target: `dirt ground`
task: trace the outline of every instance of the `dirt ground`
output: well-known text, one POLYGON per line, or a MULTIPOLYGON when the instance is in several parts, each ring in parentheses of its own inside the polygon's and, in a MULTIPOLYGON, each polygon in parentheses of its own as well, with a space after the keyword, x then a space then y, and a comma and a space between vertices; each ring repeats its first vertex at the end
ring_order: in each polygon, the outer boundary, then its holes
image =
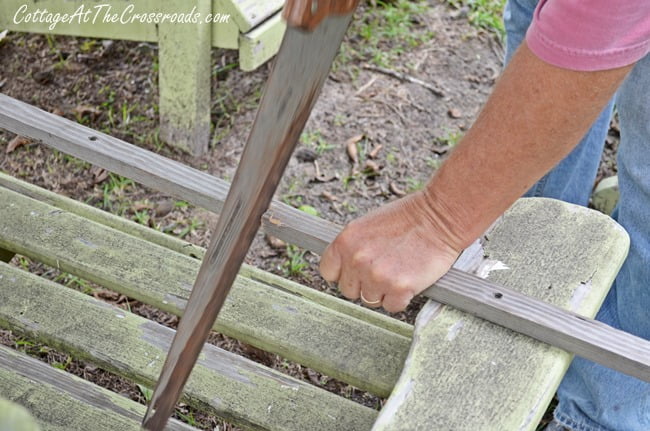
MULTIPOLYGON (((402 195, 421 188, 474 120, 500 72, 503 52, 502 44, 496 34, 470 26, 463 11, 432 0, 406 12, 407 21, 400 22, 380 9, 364 5, 351 29, 278 190, 276 199, 342 224, 402 195), (383 70, 405 73, 433 85, 436 91, 392 77, 383 70), (353 140, 359 162, 352 164, 346 147, 353 140), (380 33, 378 23, 396 25, 393 34, 380 33)), ((237 69, 237 53, 213 49, 212 109, 213 135, 209 153, 197 159, 171 148, 158 140, 157 46, 145 43, 10 33, 0 43, 0 92, 226 179, 232 177, 254 116, 263 85, 271 67, 270 63, 249 74, 237 69)), ((37 144, 17 139, 10 133, 0 131, 0 169, 16 177, 206 247, 214 215, 37 144)), ((317 274, 318 257, 259 235, 246 259, 248 263, 322 290, 331 290, 317 274)), ((0 331, 0 342, 27 352, 144 403, 143 392, 135 385, 6 331, 0 331)), ((324 382, 326 389, 340 393, 351 390, 347 385, 327 378, 314 380, 313 373, 297 365, 285 369, 281 358, 266 356, 236 341, 215 334, 210 341, 304 380, 324 382)), ((173 327, 178 319, 117 294, 95 292, 96 296, 173 327)), ((77 289, 80 282, 20 256, 13 261, 77 289)), ((601 176, 616 171, 612 155, 618 139, 614 129, 609 138, 601 176)), ((209 416, 196 414, 201 429, 238 429, 209 416)), ((367 405, 379 405, 381 400, 357 391, 353 398, 367 405)), ((421 303, 395 317, 412 322, 421 303)), ((179 412, 187 414, 192 410, 183 405, 179 412)))

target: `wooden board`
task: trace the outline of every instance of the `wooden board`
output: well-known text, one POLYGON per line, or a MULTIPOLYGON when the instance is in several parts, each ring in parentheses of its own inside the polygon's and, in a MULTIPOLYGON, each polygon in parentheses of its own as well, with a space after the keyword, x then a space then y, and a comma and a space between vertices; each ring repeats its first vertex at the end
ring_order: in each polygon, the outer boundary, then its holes
MULTIPOLYGON (((122 396, 11 349, 0 345, 0 393, 22 406, 34 415, 41 425, 40 430, 45 431, 139 431, 141 418, 145 410, 144 406, 122 396)), ((167 426, 167 431, 197 431, 195 428, 174 419, 167 426)), ((36 430, 38 428, 27 428, 24 418, 20 421, 24 428, 3 428, 3 418, 0 407, 0 429, 9 431, 36 430)))
MULTIPOLYGON (((6 100, 6 104, 0 104, 0 126, 4 125, 17 133, 44 139, 51 145, 86 160, 148 184, 152 187, 177 195, 181 190, 186 191, 182 198, 216 211, 223 205, 219 199, 225 194, 226 183, 186 167, 78 125, 43 112, 33 107, 0 95, 0 101, 6 100), (180 176, 172 179, 166 177, 166 172, 177 172, 180 176), (37 128, 29 118, 41 120, 37 128), (83 137, 83 133, 91 135, 83 137)), ((566 342, 585 334, 593 339, 597 326, 593 321, 585 322, 580 330, 572 331, 570 327, 565 327, 564 335, 557 331, 551 333, 550 338, 544 337, 548 332, 545 326, 533 321, 535 317, 520 313, 514 316, 505 301, 493 301, 483 307, 482 297, 489 298, 494 287, 486 283, 468 281, 460 272, 451 271, 429 291, 439 300, 462 308, 470 306, 479 316, 504 324, 511 322, 527 322, 528 334, 548 342, 553 342, 555 335, 562 335, 561 341, 567 346, 566 342)), ((276 236, 320 254, 341 229, 341 227, 274 201, 262 221, 263 228, 276 236)), ((631 353, 634 358, 628 357, 620 370, 644 378, 648 377, 650 343, 635 337, 635 343, 639 343, 639 349, 622 349, 626 353, 631 353)), ((580 349, 593 357, 612 345, 594 349, 592 345, 581 343, 580 349)), ((552 311, 566 322, 580 323, 580 317, 567 314, 556 308, 552 311)), ((509 295, 510 302, 529 306, 531 301, 524 296, 509 295)), ((549 307, 532 301, 533 309, 550 311, 549 307)), ((611 366, 619 364, 619 360, 607 360, 604 365, 611 366)), ((609 355, 601 356, 605 359, 611 359, 609 355)))
MULTIPOLYGON (((274 286, 239 276, 214 329, 268 351, 273 352, 379 395, 389 395, 399 374, 410 343, 408 338, 329 308, 297 295, 276 280, 274 286)), ((7 204, 0 207, 0 245, 60 269, 97 283, 166 311, 180 315, 183 311, 199 266, 199 261, 97 224, 0 187, 0 201, 7 204)))
POLYGON ((240 68, 245 71, 251 71, 256 69, 261 65, 270 59, 278 52, 282 38, 286 29, 286 24, 279 11, 264 23, 247 33, 239 35, 239 54, 240 68))
MULTIPOLYGON (((190 243, 110 213, 22 181, 0 172, 0 186, 89 220, 161 246, 179 253, 199 260, 203 257, 205 250, 190 243)), ((375 312, 347 301, 294 282, 248 265, 244 264, 240 272, 242 276, 306 299, 313 302, 405 337, 411 338, 413 331, 413 326, 380 313, 375 312)))
POLYGON ((281 9, 284 4, 284 0, 215 0, 215 9, 221 12, 230 14, 233 20, 238 26, 243 34, 244 33, 261 24, 281 9))
MULTIPOLYGON (((220 212, 229 189, 229 183, 203 172, 81 125, 77 123, 46 112, 30 105, 0 94, 0 127, 15 133, 32 138, 56 149, 139 182, 150 187, 214 212, 220 212), (173 179, 168 173, 174 172, 173 179)), ((262 227, 265 231, 286 241, 320 254, 328 243, 332 241, 341 229, 335 224, 315 217, 280 202, 274 201, 262 221, 262 227)))
MULTIPOLYGON (((105 369, 150 387, 158 376, 173 336, 173 330, 68 288, 56 284, 0 262, 0 325, 34 338, 78 358, 92 362, 105 369)), ((329 430, 333 429, 368 430, 378 412, 228 352, 207 343, 186 387, 187 402, 196 407, 248 428, 268 430, 329 430)))
MULTIPOLYGON (((412 347, 402 375, 372 430, 379 431, 444 429, 457 430, 535 430, 561 379, 572 358, 568 353, 446 306, 429 302, 419 315, 412 347)), ((611 219, 591 210, 550 200, 524 199, 515 204, 484 238, 484 249, 479 250, 478 256, 483 272, 489 272, 489 279, 545 301, 588 316, 594 316, 626 255, 628 243, 627 235, 611 219)))

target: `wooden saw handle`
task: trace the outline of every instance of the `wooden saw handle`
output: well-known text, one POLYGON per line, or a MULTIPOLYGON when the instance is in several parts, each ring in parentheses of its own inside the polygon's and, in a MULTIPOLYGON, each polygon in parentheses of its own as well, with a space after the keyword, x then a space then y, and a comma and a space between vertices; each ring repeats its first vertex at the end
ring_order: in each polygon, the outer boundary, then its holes
POLYGON ((353 12, 357 5, 359 0, 287 0, 283 12, 283 16, 289 26, 301 28, 310 31, 314 29, 323 19, 330 15, 344 15, 353 12))

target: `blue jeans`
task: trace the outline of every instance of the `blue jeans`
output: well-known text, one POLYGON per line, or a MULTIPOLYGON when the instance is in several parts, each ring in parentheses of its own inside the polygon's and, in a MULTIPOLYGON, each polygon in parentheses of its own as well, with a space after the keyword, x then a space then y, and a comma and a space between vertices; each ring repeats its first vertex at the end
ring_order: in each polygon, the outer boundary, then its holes
MULTIPOLYGON (((631 239, 630 252, 597 317, 602 322, 650 340, 650 54, 637 63, 614 97, 573 152, 535 185, 526 195, 550 197, 582 205, 587 205, 597 171, 614 102, 618 109, 621 131, 621 141, 618 154, 620 201, 612 216, 627 230, 631 239)), ((555 419, 574 431, 650 431, 650 384, 622 374, 580 358, 575 358, 558 390, 559 403, 555 411, 555 419)), ((537 0, 508 0, 504 14, 507 33, 507 62, 525 37, 537 0)))

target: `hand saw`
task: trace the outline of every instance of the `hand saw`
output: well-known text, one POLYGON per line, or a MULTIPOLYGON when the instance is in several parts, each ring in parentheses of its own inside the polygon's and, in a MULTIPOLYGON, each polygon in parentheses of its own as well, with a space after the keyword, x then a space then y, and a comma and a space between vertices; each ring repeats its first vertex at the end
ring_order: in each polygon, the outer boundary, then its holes
POLYGON ((359 0, 287 0, 283 13, 288 26, 263 95, 258 112, 221 214, 201 266, 186 308, 166 359, 143 423, 145 430, 161 431, 170 416, 229 291, 261 222, 261 217, 268 207, 285 168, 329 72, 359 0))

